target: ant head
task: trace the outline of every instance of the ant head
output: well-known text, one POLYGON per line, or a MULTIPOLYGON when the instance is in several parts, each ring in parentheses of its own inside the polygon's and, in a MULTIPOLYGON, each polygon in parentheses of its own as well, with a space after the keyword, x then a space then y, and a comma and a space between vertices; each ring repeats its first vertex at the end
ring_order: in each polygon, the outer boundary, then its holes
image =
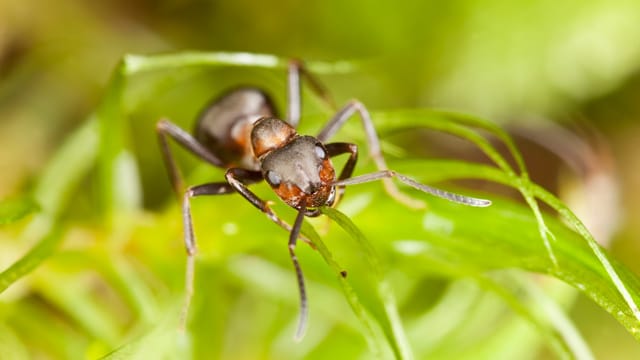
POLYGON ((270 152, 284 146, 297 136, 296 130, 291 126, 282 120, 272 117, 262 117, 255 122, 251 134, 251 142, 254 154, 256 158, 261 159, 270 152))
POLYGON ((321 142, 310 136, 298 136, 284 145, 272 151, 265 156, 262 162, 262 172, 265 179, 282 200, 292 207, 299 209, 333 204, 335 200, 335 186, 332 185, 335 179, 335 170, 329 158, 327 150, 321 142))

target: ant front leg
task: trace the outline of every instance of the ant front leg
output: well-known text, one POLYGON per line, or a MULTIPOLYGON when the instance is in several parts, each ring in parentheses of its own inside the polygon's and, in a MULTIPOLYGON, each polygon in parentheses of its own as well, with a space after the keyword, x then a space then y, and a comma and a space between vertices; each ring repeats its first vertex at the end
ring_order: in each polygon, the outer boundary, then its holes
MULTIPOLYGON (((269 207, 268 202, 261 199, 248 189, 247 185, 251 183, 257 182, 262 180, 262 173, 255 171, 251 171, 240 168, 231 168, 226 171, 225 177, 229 185, 253 205, 267 216, 272 221, 290 233, 293 229, 288 223, 280 219, 278 215, 269 207)), ((315 250, 315 245, 308 238, 303 235, 298 236, 315 250)))
POLYGON ((184 148, 199 158, 217 167, 224 167, 224 162, 199 143, 193 136, 168 120, 162 119, 156 124, 156 128, 164 162, 170 177, 171 183, 175 193, 179 197, 183 194, 184 184, 182 175, 179 168, 176 163, 168 143, 168 137, 173 139, 184 148))
MULTIPOLYGON (((269 208, 268 203, 264 201, 251 192, 243 182, 248 172, 246 170, 238 168, 231 168, 226 172, 225 176, 230 185, 254 206, 264 213, 274 222, 284 228, 289 230, 290 234, 288 246, 290 255, 296 274, 299 289, 300 305, 300 314, 299 321, 295 337, 296 340, 300 340, 303 336, 307 321, 308 315, 307 297, 304 279, 301 267, 294 252, 298 237, 300 237, 300 232, 303 220, 306 213, 306 208, 300 209, 295 221, 294 226, 290 227, 287 223, 283 221, 269 208)), ((303 238, 304 239, 312 245, 310 241, 303 238)))
MULTIPOLYGON (((382 154, 379 139, 369 113, 364 105, 358 101, 353 100, 340 110, 327 124, 322 131, 318 134, 317 139, 324 143, 339 130, 352 115, 357 112, 361 119, 365 131, 369 149, 369 154, 373 159, 378 170, 382 171, 388 169, 386 162, 382 154)), ((422 208, 426 205, 421 201, 408 196, 401 192, 391 180, 390 178, 383 178, 382 180, 386 191, 389 195, 398 201, 412 208, 422 208)))
POLYGON ((182 310, 180 322, 180 326, 183 331, 186 327, 187 316, 194 290, 195 258, 197 251, 197 245, 193 226, 190 202, 191 198, 199 196, 210 195, 221 195, 234 193, 235 189, 227 182, 221 182, 219 183, 209 183, 190 187, 184 192, 182 205, 182 209, 184 236, 184 241, 187 254, 187 259, 185 281, 185 286, 186 290, 185 301, 182 310))
POLYGON ((250 171, 239 168, 231 168, 226 171, 225 177, 229 185, 231 186, 247 200, 258 209, 267 215, 268 218, 278 225, 289 231, 292 229, 290 225, 280 219, 271 209, 266 202, 261 199, 248 189, 246 181, 251 180, 251 176, 255 176, 252 174, 259 174, 261 180, 263 175, 259 172, 250 171))

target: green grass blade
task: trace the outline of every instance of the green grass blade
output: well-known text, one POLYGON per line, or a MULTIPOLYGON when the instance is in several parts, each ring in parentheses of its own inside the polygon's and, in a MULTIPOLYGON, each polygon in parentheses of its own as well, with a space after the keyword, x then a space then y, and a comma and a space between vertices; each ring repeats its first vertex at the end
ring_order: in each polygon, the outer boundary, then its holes
POLYGON ((539 186, 535 186, 533 190, 535 195, 557 211, 560 215, 566 219, 573 229, 585 239, 588 245, 598 259, 610 280, 624 300, 635 321, 630 321, 627 317, 619 313, 611 313, 619 319, 636 338, 640 339, 640 312, 636 301, 640 300, 640 294, 631 291, 626 284, 632 281, 638 282, 637 278, 628 272, 625 280, 622 279, 606 252, 597 242, 581 221, 558 199, 539 186))
POLYGON ((55 154, 40 176, 34 191, 34 199, 41 206, 43 214, 51 218, 57 218, 66 207, 73 192, 77 191, 79 182, 84 179, 90 169, 95 163, 98 147, 98 129, 95 117, 89 117, 78 129, 74 131, 55 154))
MULTIPOLYGON (((285 69, 288 64, 288 59, 268 54, 233 52, 184 52, 175 54, 154 55, 150 56, 130 54, 125 56, 123 60, 124 73, 130 75, 153 71, 164 71, 173 68, 181 68, 197 66, 202 67, 241 66, 258 68, 285 69)), ((347 61, 326 62, 318 61, 307 61, 304 65, 316 74, 336 74, 352 72, 356 69, 355 63, 347 61)))
POLYGON ((323 207, 320 211, 337 223, 354 239, 362 250, 369 265, 375 285, 377 286, 375 294, 377 295, 379 304, 383 307, 384 317, 378 320, 384 332, 392 346, 397 358, 402 359, 412 359, 413 355, 411 350, 400 318, 398 312, 395 298, 391 287, 386 279, 378 256, 373 248, 366 238, 358 229, 349 218, 337 210, 329 207, 323 207))
POLYGON ((60 242, 62 238, 59 231, 52 231, 49 235, 42 240, 25 255, 0 274, 0 293, 4 292, 9 286, 29 273, 33 270, 52 254, 60 242))
POLYGON ((326 262, 337 276, 346 298, 354 313, 361 323, 366 331, 365 338, 375 358, 381 358, 385 342, 377 333, 373 323, 374 320, 360 301, 356 292, 350 284, 346 277, 342 276, 341 272, 345 270, 336 262, 332 254, 314 229, 306 223, 303 226, 303 232, 313 243, 318 251, 326 262))
MULTIPOLYGON (((600 247, 579 220, 557 199, 540 187, 534 186, 532 192, 570 222, 571 229, 557 219, 545 217, 544 221, 556 238, 554 249, 557 256, 557 266, 544 259, 535 245, 535 239, 531 238, 531 220, 539 227, 537 219, 527 216, 521 207, 500 201, 481 212, 469 213, 469 209, 462 208, 447 215, 433 214, 435 225, 446 218, 446 223, 467 229, 469 238, 468 249, 459 248, 455 245, 455 250, 464 252, 473 260, 476 255, 468 250, 484 246, 477 239, 484 239, 486 248, 492 251, 505 250, 504 258, 490 258, 496 261, 495 266, 499 268, 510 267, 517 267, 554 276, 579 289, 619 320, 635 338, 640 339, 640 323, 634 311, 634 305, 640 298, 640 281, 629 269, 610 259, 605 250, 600 247), (467 224, 461 223, 459 218, 471 217, 475 218, 474 223, 483 224, 482 228, 474 229, 467 224), (489 213, 493 213, 492 217, 485 217, 489 213)), ((495 168, 482 165, 463 164, 453 161, 407 161, 396 167, 401 171, 415 169, 420 162, 420 171, 428 179, 447 180, 447 173, 453 178, 467 177, 492 181, 513 187, 511 178, 495 168)), ((439 201, 433 201, 429 205, 447 205, 439 201)), ((374 223, 381 220, 369 219, 374 223)))
MULTIPOLYGON (((581 347, 582 342, 579 334, 570 326, 556 326, 557 322, 566 316, 560 311, 553 311, 553 316, 550 315, 554 304, 537 285, 529 284, 531 278, 519 273, 509 272, 501 272, 499 277, 480 272, 478 268, 461 263, 451 263, 431 254, 423 243, 416 243, 412 241, 399 241, 394 243, 393 249, 406 258, 407 262, 414 263, 425 271, 441 274, 447 277, 463 279, 472 279, 484 290, 495 293, 517 314, 524 320, 530 323, 535 329, 545 339, 560 358, 571 358, 571 351, 575 354, 589 353, 588 348, 581 347), (494 278, 507 278, 501 282, 494 278), (501 284, 507 281, 511 287, 501 284), (563 339, 571 339, 571 345, 563 339)), ((431 331, 436 331, 443 325, 435 321, 431 326, 431 331)))
POLYGON ((472 116, 440 111, 424 110, 399 110, 381 113, 375 115, 376 120, 381 120, 382 124, 390 124, 428 128, 445 132, 465 139, 473 143, 487 155, 510 179, 510 184, 520 192, 534 214, 539 225, 538 231, 552 262, 556 264, 557 260, 551 245, 549 236, 553 237, 546 225, 534 196, 531 191, 531 183, 521 155, 508 135, 502 130, 488 121, 472 116), (515 172, 506 160, 489 141, 468 125, 486 130, 503 141, 510 151, 519 168, 520 176, 515 172))
POLYGON ((31 198, 25 197, 21 198, 13 199, 6 199, 0 202, 0 226, 9 224, 15 222, 32 213, 38 210, 39 207, 31 198))
MULTIPOLYGON (((509 178, 507 182, 511 186, 519 190, 531 209, 538 224, 538 232, 547 250, 549 256, 554 266, 558 266, 558 260, 552 247, 550 238, 555 237, 546 224, 536 199, 538 197, 551 194, 543 194, 539 191, 534 192, 535 185, 531 183, 522 158, 509 136, 497 127, 492 125, 488 122, 476 117, 452 113, 416 110, 408 112, 420 119, 415 121, 415 126, 420 125, 450 133, 467 139, 473 142, 485 152, 506 173, 509 178), (466 124, 476 126, 491 132, 506 144, 517 163, 521 173, 517 179, 509 169, 505 161, 493 150, 489 144, 475 134, 464 129, 457 128, 457 124, 466 124), (444 120, 450 120, 449 124, 444 120)), ((623 298, 636 319, 640 322, 640 310, 613 267, 602 252, 593 238, 579 220, 560 202, 556 199, 552 199, 546 196, 545 201, 568 219, 589 245, 623 298)), ((409 121, 397 121, 398 117, 402 118, 407 116, 405 112, 395 113, 383 115, 395 118, 395 124, 404 122, 405 127, 409 125, 409 121)))
POLYGON ((497 125, 495 123, 482 118, 467 114, 435 109, 434 110, 428 109, 430 110, 419 110, 424 113, 428 112, 432 114, 432 116, 440 116, 447 120, 455 122, 459 124, 474 127, 479 129, 483 129, 502 141, 506 146, 516 163, 521 176, 529 177, 524 161, 513 140, 506 132, 506 131, 497 125))
POLYGON ((85 176, 94 160, 96 152, 96 135, 95 122, 88 121, 70 137, 64 145, 55 155, 44 171, 34 189, 33 196, 42 210, 29 224, 22 235, 23 240, 40 239, 38 243, 24 256, 0 274, 0 292, 8 288, 11 284, 30 272, 44 260, 51 255, 61 240, 60 231, 56 229, 58 216, 67 204, 72 193, 81 179, 85 176))

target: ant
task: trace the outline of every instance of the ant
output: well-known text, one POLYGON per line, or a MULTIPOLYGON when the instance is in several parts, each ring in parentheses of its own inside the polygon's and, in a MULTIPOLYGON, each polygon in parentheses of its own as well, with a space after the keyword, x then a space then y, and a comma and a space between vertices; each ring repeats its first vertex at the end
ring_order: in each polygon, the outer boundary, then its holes
POLYGON ((352 100, 334 115, 316 137, 299 135, 296 130, 301 114, 301 76, 309 83, 309 87, 327 103, 333 104, 324 88, 299 60, 291 60, 288 66, 287 96, 288 110, 286 122, 277 117, 273 102, 263 90, 251 87, 237 88, 216 99, 201 112, 192 135, 165 119, 158 121, 156 128, 162 154, 174 190, 182 202, 184 238, 187 255, 186 280, 186 297, 180 325, 184 328, 193 290, 195 259, 197 249, 190 207, 191 199, 198 196, 231 194, 237 192, 275 223, 289 232, 288 250, 296 273, 300 300, 300 313, 295 339, 302 339, 308 316, 307 296, 302 270, 295 253, 296 244, 299 237, 313 247, 312 242, 300 234, 303 218, 320 216, 320 206, 336 206, 344 192, 345 186, 382 179, 387 193, 402 203, 414 208, 422 207, 423 203, 400 192, 392 181, 393 177, 416 189, 463 205, 485 207, 491 204, 490 200, 479 199, 452 193, 419 183, 388 168, 381 152, 379 140, 369 113, 362 103, 352 100), (168 136, 192 154, 216 167, 226 169, 225 181, 191 186, 184 190, 182 175, 169 148, 168 136), (326 143, 330 139, 355 112, 359 115, 366 134, 370 155, 379 171, 351 178, 357 161, 358 149, 355 144, 342 142, 326 143), (247 186, 262 181, 266 181, 280 198, 298 212, 292 226, 278 217, 269 207, 269 203, 256 196, 247 186), (342 154, 349 155, 338 177, 330 158, 342 154))

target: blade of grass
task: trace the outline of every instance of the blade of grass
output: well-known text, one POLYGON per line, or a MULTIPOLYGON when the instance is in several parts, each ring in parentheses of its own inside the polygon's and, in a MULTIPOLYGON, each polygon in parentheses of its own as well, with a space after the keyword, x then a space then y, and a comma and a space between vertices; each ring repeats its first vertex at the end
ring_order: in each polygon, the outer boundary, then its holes
MULTIPOLYGON (((603 267, 607 274, 635 317, 636 323, 626 325, 629 330, 636 338, 640 339, 640 311, 637 306, 636 301, 616 270, 605 251, 597 242, 588 230, 575 214, 558 199, 554 196, 539 186, 534 186, 533 191, 535 195, 557 211, 571 226, 577 233, 583 237, 603 267)), ((637 293, 635 298, 640 297, 637 293)))
MULTIPOLYGON (((235 66, 258 67, 276 69, 285 69, 289 61, 288 59, 268 54, 233 52, 181 52, 183 53, 154 55, 150 56, 130 54, 124 57, 124 66, 127 75, 136 74, 149 71, 161 71, 173 68, 179 68, 195 66, 211 66, 215 67, 224 66, 235 66)), ((318 74, 336 74, 352 72, 356 69, 356 63, 348 61, 324 62, 320 61, 309 61, 304 63, 308 69, 318 74)))
POLYGON ((0 226, 9 224, 15 222, 32 213, 38 210, 39 206, 29 197, 21 197, 23 198, 11 199, 6 199, 0 202, 0 226))
POLYGON ((553 237, 546 225, 534 196, 530 193, 531 184, 522 158, 509 136, 497 127, 489 125, 489 121, 484 121, 472 116, 459 116, 455 113, 426 110, 400 110, 389 113, 374 114, 374 118, 382 118, 383 123, 402 123, 407 121, 398 121, 398 118, 412 116, 416 118, 415 123, 428 128, 445 132, 465 139, 473 143, 501 169, 509 176, 514 186, 522 195, 530 207, 539 224, 539 233, 553 264, 557 267, 557 260, 552 248, 549 236, 553 237), (468 124, 479 127, 490 132, 497 137, 505 142, 520 170, 519 177, 506 160, 489 141, 468 126, 468 124), (385 120, 385 116, 392 117, 385 120))
POLYGON ((32 271, 53 253, 60 242, 62 238, 59 231, 52 231, 26 254, 0 274, 0 293, 4 292, 12 284, 32 271))
POLYGON ((118 344, 119 334, 119 323, 122 319, 113 316, 108 306, 96 300, 94 295, 89 287, 79 287, 78 284, 82 282, 78 276, 55 272, 52 272, 43 277, 37 279, 38 283, 37 286, 42 296, 59 309, 68 315, 78 326, 86 331, 94 338, 106 344, 111 348, 118 344))
POLYGON ((532 185, 523 159, 511 137, 501 128, 484 119, 470 115, 436 110, 435 112, 440 114, 448 119, 453 119, 460 123, 477 127, 486 130, 501 140, 507 147, 511 155, 515 160, 520 172, 520 177, 521 185, 518 189, 532 210, 539 225, 539 232, 553 264, 557 267, 557 260, 555 256, 548 236, 554 239, 553 233, 548 230, 537 202, 531 190, 532 185))
POLYGON ((385 342, 380 337, 374 328, 373 319, 364 306, 359 300, 357 294, 353 288, 349 283, 346 277, 341 275, 344 270, 335 260, 332 254, 312 226, 305 222, 302 231, 313 243, 325 261, 332 269, 337 276, 346 298, 354 313, 361 323, 366 331, 365 338, 375 358, 381 358, 383 352, 382 349, 385 342))
MULTIPOLYGON (((503 247, 514 246, 515 257, 505 256, 499 263, 500 267, 514 266, 551 275, 568 283, 583 292, 620 321, 634 337, 640 339, 640 323, 633 311, 632 304, 640 298, 640 280, 628 269, 612 260, 590 235, 584 226, 560 201, 540 187, 534 186, 532 190, 538 198, 556 210, 563 217, 570 221, 571 227, 547 217, 544 222, 553 224, 552 228, 557 237, 556 246, 559 261, 557 266, 550 266, 539 258, 536 248, 526 242, 530 239, 524 230, 528 228, 520 209, 501 201, 484 211, 495 214, 488 218, 482 213, 474 213, 475 221, 484 225, 482 229, 468 229, 469 236, 476 239, 492 237, 503 247), (491 227, 508 230, 510 234, 494 231, 491 227), (504 223, 497 224, 500 218, 505 219, 504 223), (511 219, 511 225, 506 219, 511 219)), ((408 171, 418 168, 426 179, 442 180, 460 178, 472 178, 488 180, 515 188, 510 178, 498 169, 486 165, 466 164, 455 161, 403 161, 394 166, 401 171, 408 171)), ((461 228, 470 226, 457 220, 453 211, 447 218, 461 228)), ((469 210, 461 208, 456 211, 460 218, 469 210)), ((500 249, 488 244, 493 251, 500 249)), ((439 201, 432 204, 446 205, 439 201)), ((477 239, 472 246, 479 246, 477 239)), ((375 224, 377 220, 368 220, 375 224)), ((473 254, 469 254, 474 261, 473 254)))
POLYGON ((376 294, 380 303, 384 310, 385 317, 378 320, 394 350, 394 352, 399 359, 412 359, 413 355, 410 347, 398 312, 395 298, 391 287, 385 278, 379 258, 374 249, 365 237, 347 216, 335 209, 327 207, 322 207, 321 212, 337 223, 356 241, 364 253, 370 268, 376 285, 376 294))
POLYGON ((96 130, 94 121, 88 121, 69 138, 46 167, 35 188, 33 197, 40 206, 42 211, 31 221, 21 236, 23 241, 28 241, 32 239, 40 239, 38 243, 24 256, 0 274, 0 293, 22 277, 31 271, 52 254, 61 240, 60 231, 56 229, 58 216, 69 200, 70 195, 80 181, 84 177, 95 158, 96 151, 96 130))
POLYGON ((193 358, 192 349, 187 334, 180 332, 176 329, 177 318, 172 314, 177 314, 180 302, 176 302, 173 307, 175 307, 177 311, 170 311, 161 319, 159 323, 152 328, 142 336, 131 341, 117 348, 104 356, 99 358, 103 360, 138 359, 184 359, 193 358))
POLYGON ((446 261, 436 256, 429 256, 431 252, 425 246, 416 246, 407 241, 394 243, 393 249, 400 251, 404 248, 409 248, 414 250, 404 254, 411 257, 406 260, 414 263, 428 271, 443 274, 449 277, 462 278, 471 278, 483 289, 495 293, 525 321, 529 322, 548 343, 560 358, 586 358, 576 355, 580 354, 589 353, 589 349, 579 346, 584 343, 580 341, 572 341, 571 344, 579 344, 572 347, 566 339, 582 338, 574 328, 562 328, 556 325, 557 319, 565 315, 561 312, 555 311, 552 318, 549 312, 536 312, 533 308, 549 308, 553 306, 541 291, 532 285, 527 285, 528 278, 512 272, 508 274, 511 283, 517 284, 516 289, 509 289, 489 275, 484 274, 482 270, 466 263, 446 261))
MULTIPOLYGON (((476 117, 448 112, 432 111, 418 111, 410 111, 409 113, 420 118, 419 122, 422 126, 426 125, 432 128, 447 132, 467 139, 473 142, 479 147, 504 170, 508 173, 510 185, 519 190, 531 209, 538 223, 538 230, 552 262, 557 268, 558 262, 552 247, 549 237, 556 238, 546 224, 539 207, 536 198, 545 195, 536 190, 542 190, 530 181, 522 158, 510 137, 496 126, 491 125, 488 121, 476 117), (517 180, 514 175, 503 166, 503 161, 491 146, 475 135, 448 125, 446 120, 476 126, 486 130, 504 141, 522 172, 517 180), (443 117, 440 122, 436 120, 439 116, 443 117)), ((542 199, 557 210, 561 215, 565 216, 589 245, 632 312, 634 317, 640 322, 640 309, 615 270, 601 251, 594 238, 577 218, 558 199, 542 199)), ((398 116, 403 116, 403 112, 399 111, 398 116)))

